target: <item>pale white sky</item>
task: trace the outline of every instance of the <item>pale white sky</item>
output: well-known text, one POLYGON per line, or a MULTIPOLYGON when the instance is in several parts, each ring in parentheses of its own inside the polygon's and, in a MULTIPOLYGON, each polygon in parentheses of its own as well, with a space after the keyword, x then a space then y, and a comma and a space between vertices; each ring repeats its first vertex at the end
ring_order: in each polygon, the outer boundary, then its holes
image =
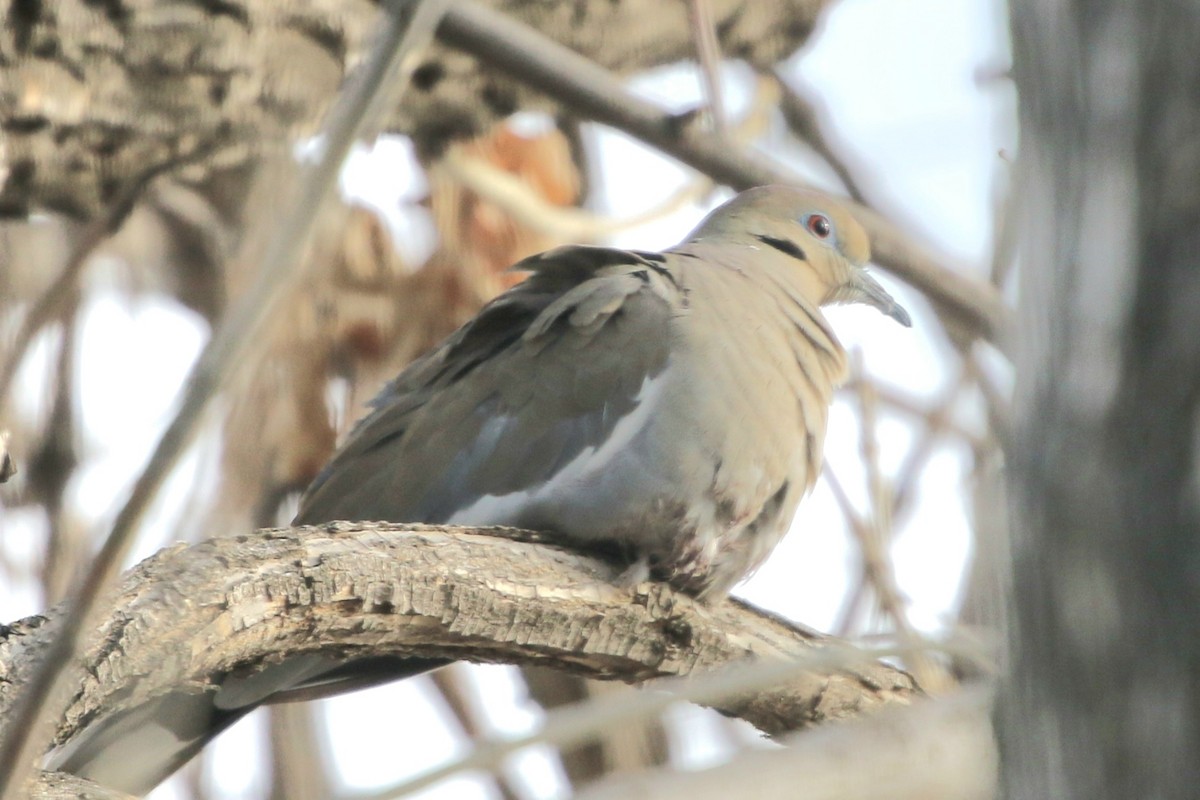
MULTIPOLYGON (((869 191, 891 213, 952 257, 961 269, 984 274, 991 247, 993 183, 1006 167, 997 153, 1015 150, 1014 98, 1008 84, 978 85, 977 73, 1008 63, 1005 24, 1000 0, 841 0, 808 47, 788 64, 825 99, 840 138, 869 191)), ((68 494, 82 516, 103 530, 174 408, 176 392, 208 332, 196 316, 155 299, 125 302, 110 293, 90 302, 85 318, 79 362, 87 458, 68 494)), ((419 682, 411 681, 322 703, 336 737, 330 752, 357 788, 386 785, 459 753, 463 745, 441 729, 441 710, 429 704, 419 682)), ((892 555, 915 625, 935 631, 954 604, 970 540, 963 502, 966 452, 943 446, 932 459, 922 482, 920 503, 900 524, 892 555)), ((846 539, 839 510, 823 485, 803 504, 792 533, 758 574, 736 591, 756 603, 817 628, 832 626, 856 571, 856 548, 846 539)), ((885 275, 883 281, 914 315, 911 331, 864 307, 836 308, 829 314, 844 344, 862 349, 869 372, 917 397, 936 397, 947 384, 947 351, 921 298, 885 275)), ((406 143, 390 139, 357 154, 344 172, 346 189, 386 212, 402 248, 415 255, 429 248, 429 225, 410 204, 421 193, 406 143)), ((593 134, 603 206, 626 217, 657 204, 688 179, 688 172, 618 133, 596 130, 593 134)), ((260 797, 248 760, 262 734, 254 715, 219 741, 213 779, 224 798, 260 797)), ((180 505, 212 466, 215 454, 202 450, 193 454, 168 485, 157 517, 138 543, 138 559, 179 537, 180 505)), ((852 406, 841 400, 833 411, 825 453, 854 499, 865 496, 852 406)), ((524 731, 538 716, 519 695, 504 668, 480 669, 481 685, 501 730, 524 731)), ((686 66, 659 70, 634 82, 646 96, 684 109, 701 98, 694 70, 686 66)), ((615 242, 647 249, 671 245, 690 229, 706 209, 692 208, 617 236, 615 242)), ((710 723, 701 711, 686 711, 686 765, 699 766, 722 758, 728 747, 703 732, 710 723)), ((537 753, 514 760, 514 771, 543 797, 563 796, 563 783, 548 760, 537 753)), ((801 150, 787 143, 779 120, 759 146, 835 188, 801 150)), ((893 469, 904 459, 910 431, 884 411, 880 437, 884 466, 893 469)), ((41 610, 27 586, 0 587, 5 621, 41 610)), ((441 784, 418 797, 445 800, 490 796, 478 783, 465 780, 441 784)), ((22 551, 32 560, 36 550, 28 525, 12 512, 0 525, 8 547, 28 539, 22 551)), ((732 66, 725 72, 734 113, 745 103, 747 70, 732 66)), ((30 387, 41 365, 34 358, 19 385, 30 387)), ((157 800, 176 796, 169 785, 151 795, 157 800)), ((963 407, 963 420, 978 420, 978 409, 963 407)), ((39 400, 31 387, 25 402, 32 408, 39 400)))

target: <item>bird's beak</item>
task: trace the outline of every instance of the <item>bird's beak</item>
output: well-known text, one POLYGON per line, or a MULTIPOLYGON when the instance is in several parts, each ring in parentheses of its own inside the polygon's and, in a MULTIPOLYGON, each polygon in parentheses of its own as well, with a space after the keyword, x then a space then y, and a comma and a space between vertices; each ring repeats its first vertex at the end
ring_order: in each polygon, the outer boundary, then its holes
POLYGON ((908 313, 878 282, 864 271, 860 269, 852 280, 850 287, 853 301, 865 303, 874 307, 884 314, 906 327, 911 327, 911 319, 908 313))

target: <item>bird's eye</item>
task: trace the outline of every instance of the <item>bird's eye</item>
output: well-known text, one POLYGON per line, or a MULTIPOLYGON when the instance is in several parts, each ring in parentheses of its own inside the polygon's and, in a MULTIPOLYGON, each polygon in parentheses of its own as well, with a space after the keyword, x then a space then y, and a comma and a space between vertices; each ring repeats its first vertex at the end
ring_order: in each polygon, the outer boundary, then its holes
POLYGON ((818 238, 823 239, 827 238, 832 234, 833 228, 832 224, 828 218, 821 214, 813 213, 806 220, 806 227, 808 231, 818 238))

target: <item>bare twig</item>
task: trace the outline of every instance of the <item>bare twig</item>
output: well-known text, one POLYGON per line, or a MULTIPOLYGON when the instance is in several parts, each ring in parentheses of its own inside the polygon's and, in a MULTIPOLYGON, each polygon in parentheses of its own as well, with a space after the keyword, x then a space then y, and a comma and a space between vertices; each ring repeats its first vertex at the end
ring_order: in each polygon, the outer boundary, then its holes
MULTIPOLYGON (((877 401, 871 381, 861 380, 857 382, 859 389, 860 415, 860 452, 866 475, 870 514, 866 524, 860 529, 867 537, 859 542, 863 548, 866 577, 875 591, 882 612, 906 639, 914 638, 915 632, 908 618, 906 604, 896 580, 889 549, 894 533, 892 524, 894 503, 892 491, 885 481, 879 461, 879 451, 877 435, 877 401)), ((852 355, 853 370, 861 376, 863 372, 861 351, 856 350, 852 355)), ((839 486, 840 502, 846 502, 845 493, 831 471, 831 484, 839 486)))
POLYGON ((1001 442, 1009 442, 1012 429, 1012 403, 1009 395, 998 386, 992 376, 980 361, 979 351, 963 352, 963 367, 978 387, 985 401, 985 408, 994 438, 1001 442))
POLYGON ((990 273, 990 280, 997 289, 1003 291, 1016 260, 1017 237, 1018 231, 1017 197, 1011 186, 1011 176, 1007 174, 1012 168, 1012 158, 1004 151, 1000 151, 996 169, 995 190, 998 195, 993 201, 994 210, 993 219, 994 242, 990 273))
POLYGON ((45 325, 60 318, 75 296, 74 288, 83 269, 94 250, 119 229, 133 209, 150 181, 167 170, 180 166, 184 162, 178 160, 143 173, 125 187, 105 213, 94 218, 81 231, 63 267, 26 315, 14 339, 7 358, 0 367, 0 398, 7 398, 14 377, 34 337, 45 325))
POLYGON ((840 637, 847 637, 851 635, 854 629, 855 623, 864 613, 864 606, 868 599, 867 585, 864 571, 859 570, 855 581, 849 593, 844 600, 835 618, 835 622, 831 629, 832 633, 840 637))
POLYGON ((712 122, 713 132, 722 139, 728 135, 729 127, 726 120, 726 114, 720 73, 721 55, 708 2, 708 0, 688 0, 688 14, 705 88, 705 94, 712 122))
MULTIPOLYGON (((871 511, 869 522, 859 530, 867 536, 860 540, 863 550, 866 579, 874 589, 882 611, 891 621, 903 642, 916 648, 911 661, 915 673, 922 685, 931 690, 944 689, 948 683, 948 674, 937 663, 918 650, 924 638, 915 629, 908 618, 907 607, 897 581, 888 546, 894 534, 893 521, 896 511, 896 497, 887 484, 879 460, 877 433, 877 400, 871 381, 859 380, 859 388, 861 432, 860 441, 862 460, 866 470, 871 511)), ((854 371, 860 375, 864 373, 861 352, 856 350, 853 356, 854 371)), ((831 484, 836 482, 831 473, 831 484)))
POLYGON ((770 76, 781 89, 780 109, 788 127, 795 136, 809 146, 834 172, 850 196, 859 203, 868 204, 863 193, 850 168, 824 135, 820 119, 820 111, 812 100, 775 73, 770 76))
MULTIPOLYGON (((516 175, 498 167, 484 158, 468 154, 462 147, 450 147, 438 163, 452 177, 477 194, 498 205, 522 224, 556 238, 577 241, 594 240, 657 220, 701 199, 712 191, 713 183, 705 177, 699 177, 689 182, 653 208, 628 217, 616 218, 594 213, 580 207, 555 205, 549 202, 516 175)), ((779 91, 777 82, 762 81, 758 84, 750 110, 733 128, 730 134, 734 142, 747 143, 758 137, 768 124, 769 114, 778 101, 779 91)))
POLYGON ((10 436, 9 430, 0 430, 0 483, 6 482, 17 473, 17 467, 8 450, 8 443, 10 436))
MULTIPOLYGON (((583 57, 511 19, 477 4, 458 1, 448 13, 438 35, 445 43, 472 53, 488 65, 519 79, 559 101, 579 115, 625 131, 721 182, 740 189, 771 183, 803 184, 795 175, 716 136, 682 123, 679 118, 631 94, 613 75, 583 57)), ((965 329, 1004 345, 1010 313, 995 288, 949 269, 923 245, 878 213, 859 205, 854 210, 871 235, 876 261, 926 294, 965 329)))
MULTIPOLYGON (((860 453, 866 472, 868 494, 872 510, 873 528, 880 546, 880 554, 886 558, 886 549, 881 546, 893 537, 892 520, 893 494, 885 480, 879 460, 879 449, 877 435, 877 418, 878 402, 873 383, 868 380, 857 381, 859 395, 861 428, 860 435, 860 453)), ((855 349, 851 356, 852 370, 859 375, 865 375, 861 350, 855 349)), ((886 609, 897 620, 907 620, 907 615, 902 605, 894 605, 886 609)))
MULTIPOLYGON (((429 675, 465 735, 474 742, 481 740, 486 736, 486 728, 483 714, 473 701, 462 665, 453 665, 433 672, 429 675)), ((502 764, 497 764, 490 774, 494 787, 503 800, 519 800, 520 795, 504 773, 502 764)), ((356 800, 356 797, 342 800, 356 800)))
POLYGON ((205 347, 191 373, 178 413, 165 431, 80 588, 35 680, 28 688, 14 720, 5 727, 7 734, 0 748, 0 798, 14 798, 23 785, 31 763, 49 739, 50 724, 59 713, 68 666, 73 664, 81 632, 89 625, 101 594, 116 576, 146 510, 195 432, 212 396, 252 341, 289 281, 288 273, 326 196, 335 184, 340 165, 351 146, 389 100, 396 98, 415 66, 414 57, 429 44, 449 0, 421 0, 406 21, 399 2, 388 4, 387 22, 357 84, 334 104, 324 130, 322 155, 308 172, 264 256, 254 287, 245 294, 205 347))
POLYGON ((691 181, 653 208, 630 217, 615 219, 602 216, 578 207, 552 205, 520 178, 479 158, 466 155, 456 148, 451 148, 440 162, 450 176, 481 196, 500 206, 521 223, 541 232, 576 241, 592 240, 651 222, 696 202, 711 190, 711 183, 703 180, 691 181))
POLYGON ((925 425, 920 437, 910 449, 897 474, 896 486, 893 498, 894 514, 898 516, 906 510, 915 497, 916 487, 922 468, 934 451, 935 446, 942 436, 951 430, 950 421, 953 415, 953 406, 970 382, 965 370, 946 392, 942 398, 934 404, 925 417, 925 425))
POLYGON ((843 607, 839 615, 839 620, 833 629, 837 635, 844 636, 849 634, 855 620, 860 614, 868 596, 867 588, 869 584, 865 542, 870 538, 868 524, 854 506, 839 479, 826 461, 822 473, 854 537, 860 544, 860 551, 863 555, 864 563, 850 597, 843 607))
MULTIPOLYGON (((926 422, 932 414, 937 413, 937 408, 926 405, 924 401, 896 387, 885 384, 872 376, 871 381, 878 401, 899 412, 920 422, 926 422)), ((970 429, 958 421, 951 415, 943 415, 940 423, 946 433, 956 436, 973 446, 980 446, 986 443, 988 437, 970 429)), ((839 390, 856 395, 859 390, 858 385, 860 378, 852 375, 839 390)))
POLYGON ((273 706, 269 710, 266 739, 268 747, 271 781, 269 800, 329 800, 336 784, 329 771, 330 765, 323 750, 318 706, 314 704, 282 704, 273 706))
POLYGON ((74 379, 77 342, 79 288, 73 285, 67 289, 70 299, 64 301, 62 332, 57 362, 51 411, 38 447, 30 460, 29 485, 45 509, 48 523, 47 539, 40 574, 44 597, 50 602, 58 602, 69 591, 70 581, 89 549, 81 543, 78 531, 67 525, 63 513, 66 488, 77 465, 74 379))
MULTIPOLYGON (((770 687, 802 674, 834 672, 884 658, 914 655, 918 648, 909 646, 852 647, 844 646, 815 651, 787 660, 769 660, 722 670, 685 680, 664 679, 650 686, 664 691, 632 690, 616 696, 608 695, 589 698, 585 701, 550 712, 540 729, 527 734, 482 742, 461 758, 378 792, 361 796, 356 800, 395 800, 412 794, 462 772, 493 769, 514 753, 533 745, 550 744, 560 748, 574 746, 595 736, 598 732, 638 723, 659 716, 672 706, 685 702, 710 705, 724 698, 730 698, 770 687)), ((953 643, 923 643, 919 648, 954 652, 958 647, 953 643)))

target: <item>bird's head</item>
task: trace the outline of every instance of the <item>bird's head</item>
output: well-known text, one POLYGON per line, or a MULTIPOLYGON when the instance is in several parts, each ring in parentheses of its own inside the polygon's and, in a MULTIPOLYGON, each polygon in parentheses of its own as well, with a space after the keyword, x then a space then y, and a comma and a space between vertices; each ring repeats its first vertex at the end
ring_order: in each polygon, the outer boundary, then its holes
POLYGON ((689 237, 690 241, 725 240, 775 252, 771 260, 782 263, 804 287, 807 297, 818 304, 863 303, 870 305, 905 326, 911 326, 909 315, 864 268, 871 255, 868 234, 847 208, 820 193, 779 185, 748 189, 712 212, 689 237))

